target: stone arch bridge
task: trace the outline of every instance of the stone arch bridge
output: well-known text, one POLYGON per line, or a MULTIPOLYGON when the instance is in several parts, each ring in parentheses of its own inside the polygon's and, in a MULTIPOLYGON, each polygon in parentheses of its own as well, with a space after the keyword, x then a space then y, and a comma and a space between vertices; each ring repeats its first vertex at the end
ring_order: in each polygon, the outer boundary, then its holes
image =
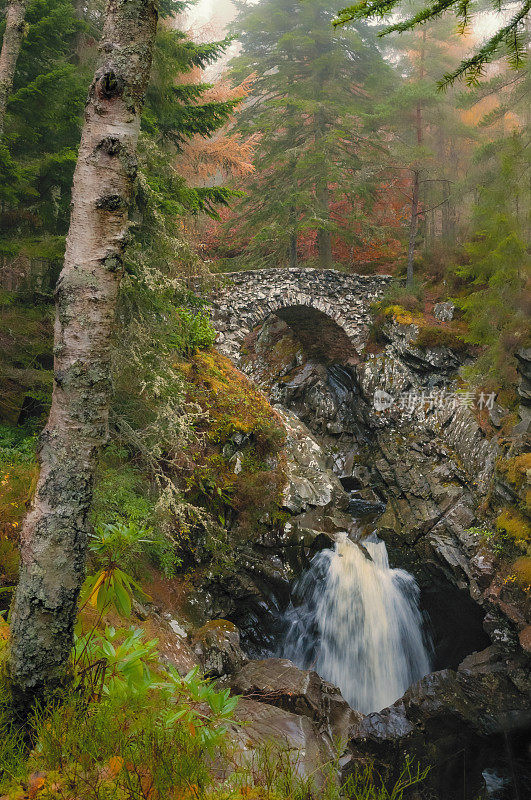
POLYGON ((275 314, 291 325, 305 330, 307 336, 358 350, 366 341, 370 319, 370 305, 381 297, 390 280, 391 276, 347 274, 333 270, 303 269, 270 269, 227 273, 212 292, 209 300, 214 328, 218 331, 217 349, 237 362, 242 343, 247 335, 270 315, 275 314))

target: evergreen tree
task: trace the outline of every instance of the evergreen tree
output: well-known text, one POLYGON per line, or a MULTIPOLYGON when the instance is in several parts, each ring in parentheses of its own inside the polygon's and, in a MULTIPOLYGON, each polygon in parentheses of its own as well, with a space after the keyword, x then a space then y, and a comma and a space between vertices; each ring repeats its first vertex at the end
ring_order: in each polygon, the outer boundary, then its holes
MULTIPOLYGON (((69 217, 71 186, 81 128, 84 103, 95 60, 103 10, 98 0, 75 7, 70 0, 31 0, 26 14, 26 28, 7 111, 4 140, 0 147, 0 254, 9 262, 20 252, 49 259, 58 268, 62 258, 69 217)), ((169 24, 158 27, 154 64, 143 116, 139 153, 141 180, 138 196, 141 206, 150 198, 177 231, 182 214, 214 213, 217 205, 227 203, 232 192, 221 187, 190 189, 179 173, 178 158, 182 143, 197 135, 207 138, 224 124, 239 101, 236 97, 220 103, 208 98, 209 84, 190 84, 185 77, 190 71, 214 62, 228 45, 228 41, 196 45, 183 33, 169 24)), ((173 15, 188 4, 177 0, 167 0, 162 5, 164 16, 173 15)), ((45 281, 51 291, 57 274, 52 272, 45 281)), ((139 236, 142 225, 135 228, 139 236)))
POLYGON ((384 98, 376 108, 381 120, 391 133, 388 149, 389 171, 401 174, 408 182, 406 217, 407 221, 407 282, 411 287, 414 277, 414 257, 422 238, 427 248, 432 248, 441 240, 446 247, 455 244, 457 233, 457 205, 462 203, 462 184, 460 178, 465 172, 471 156, 473 133, 455 108, 455 92, 451 89, 443 95, 436 91, 436 76, 444 69, 452 69, 459 59, 459 41, 448 20, 434 20, 416 30, 389 39, 392 55, 403 78, 396 91, 384 98))
POLYGON ((392 69, 385 64, 375 44, 373 30, 363 25, 334 32, 329 4, 325 0, 262 0, 258 3, 239 3, 240 13, 233 29, 243 48, 234 63, 234 76, 240 80, 251 74, 256 74, 251 97, 238 120, 238 129, 246 135, 258 135, 254 174, 244 187, 248 193, 236 210, 236 220, 229 223, 247 243, 246 253, 258 262, 278 264, 288 257, 292 266, 296 264, 298 239, 303 235, 315 239, 321 267, 332 266, 332 238, 335 234, 352 235, 352 226, 339 225, 331 212, 332 203, 340 199, 350 202, 352 219, 355 206, 363 214, 359 199, 370 197, 368 176, 362 170, 371 170, 378 142, 370 126, 371 92, 392 85, 392 69))
POLYGON ((0 218, 0 232, 3 252, 12 255, 17 253, 24 239, 44 238, 55 235, 64 235, 68 224, 71 185, 81 127, 82 113, 92 65, 87 63, 75 65, 72 58, 78 37, 86 24, 77 17, 71 0, 31 0, 26 13, 26 32, 22 43, 5 122, 3 162, 11 165, 11 170, 4 175, 0 189, 6 198, 0 218))
POLYGON ((530 211, 529 198, 529 183, 530 163, 525 128, 515 128, 511 134, 480 147, 476 156, 481 182, 477 187, 470 238, 465 248, 466 262, 456 268, 456 274, 466 281, 468 291, 458 300, 468 324, 468 341, 483 348, 479 358, 467 371, 469 377, 495 391, 513 386, 517 381, 515 352, 522 346, 529 346, 529 295, 530 287, 529 232, 530 211))

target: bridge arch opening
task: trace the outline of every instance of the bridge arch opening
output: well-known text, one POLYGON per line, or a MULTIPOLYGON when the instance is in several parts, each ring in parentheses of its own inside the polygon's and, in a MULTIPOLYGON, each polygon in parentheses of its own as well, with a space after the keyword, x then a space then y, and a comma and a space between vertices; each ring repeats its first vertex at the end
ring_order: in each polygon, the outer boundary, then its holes
POLYGON ((355 346, 348 332, 348 326, 343 319, 329 308, 322 310, 313 304, 296 302, 294 303, 279 303, 277 307, 269 304, 265 307, 255 308, 250 322, 250 333, 252 337, 266 326, 270 326, 275 318, 285 323, 302 346, 307 355, 324 364, 339 363, 358 359, 355 346))
MULTIPOLYGON (((325 364, 341 362, 346 361, 356 355, 354 345, 344 328, 330 315, 325 312, 311 306, 301 305, 282 306, 271 313, 286 324, 293 332, 309 356, 325 364)), ((261 321, 266 322, 267 317, 261 321)))

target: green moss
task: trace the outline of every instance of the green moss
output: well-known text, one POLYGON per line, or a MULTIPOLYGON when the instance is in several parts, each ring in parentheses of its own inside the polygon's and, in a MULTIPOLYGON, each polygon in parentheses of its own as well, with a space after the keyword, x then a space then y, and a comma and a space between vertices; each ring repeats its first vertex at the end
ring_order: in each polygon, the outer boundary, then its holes
POLYGON ((265 398, 231 363, 227 358, 214 351, 202 351, 195 354, 191 361, 176 365, 183 373, 187 381, 189 399, 197 402, 208 415, 208 421, 205 425, 205 432, 211 443, 224 445, 235 432, 254 436, 260 442, 263 451, 277 451, 283 442, 282 424, 279 417, 273 410, 265 398))
POLYGON ((458 352, 466 351, 468 347, 459 334, 449 328, 440 326, 423 326, 419 328, 419 332, 414 344, 419 347, 428 349, 430 348, 445 347, 458 352))
POLYGON ((528 545, 531 540, 531 526, 528 519, 520 512, 514 508, 507 508, 499 515, 496 521, 496 526, 499 531, 503 531, 513 540, 517 543, 524 546, 528 545))
POLYGON ((528 483, 527 473, 531 470, 531 452, 518 455, 510 459, 499 459, 497 463, 497 468, 500 474, 504 476, 508 482, 518 489, 520 489, 528 483))
POLYGON ((225 357, 214 351, 196 353, 190 361, 176 365, 183 375, 187 385, 187 399, 199 405, 206 415, 198 424, 199 443, 194 456, 195 467, 187 478, 186 492, 190 501, 205 506, 224 528, 230 521, 231 530, 236 531, 239 538, 249 537, 266 528, 262 520, 274 518, 278 511, 285 478, 279 453, 285 440, 285 434, 281 420, 262 394, 225 357), (234 455, 237 451, 241 469, 235 473, 234 455))
POLYGON ((527 592, 531 589, 531 557, 527 556, 519 558, 512 564, 509 577, 514 579, 514 582, 527 592))
POLYGON ((423 319, 418 313, 414 314, 402 306, 394 304, 386 307, 382 310, 386 318, 392 318, 395 323, 407 325, 417 324, 423 319))

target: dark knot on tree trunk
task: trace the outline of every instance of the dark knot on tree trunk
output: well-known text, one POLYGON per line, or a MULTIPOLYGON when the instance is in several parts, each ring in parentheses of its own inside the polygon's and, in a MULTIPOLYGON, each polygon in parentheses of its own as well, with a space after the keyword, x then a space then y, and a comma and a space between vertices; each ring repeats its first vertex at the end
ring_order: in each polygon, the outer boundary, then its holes
POLYGON ((100 141, 96 149, 101 151, 109 156, 113 157, 119 154, 122 148, 122 143, 118 138, 109 136, 110 137, 106 137, 100 141))
POLYGON ((100 77, 96 86, 97 94, 100 98, 109 99, 120 96, 124 89, 125 84, 123 79, 119 76, 118 77, 112 69, 100 77))
POLYGON ((111 212, 126 211, 128 207, 127 200, 120 195, 115 194, 113 195, 106 195, 99 198, 96 202, 96 208, 111 212))

